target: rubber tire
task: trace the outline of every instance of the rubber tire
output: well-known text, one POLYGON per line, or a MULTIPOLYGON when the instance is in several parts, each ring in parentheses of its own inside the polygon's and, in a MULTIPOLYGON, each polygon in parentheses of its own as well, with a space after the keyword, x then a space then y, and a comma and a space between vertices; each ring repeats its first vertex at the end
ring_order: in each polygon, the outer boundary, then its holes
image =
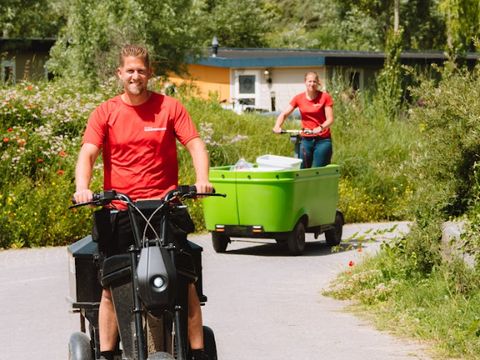
POLYGON ((159 353, 150 354, 147 360, 175 360, 175 358, 170 354, 162 352, 157 352, 159 353))
POLYGON ((295 226, 292 232, 288 233, 287 241, 288 249, 290 254, 296 256, 300 255, 303 253, 305 246, 305 225, 300 220, 295 226))
POLYGON ((325 231, 325 236, 326 242, 328 246, 336 246, 340 244, 342 239, 343 227, 344 221, 343 216, 340 211, 336 212, 334 227, 335 228, 325 231))
POLYGON ((222 253, 226 252, 227 247, 229 242, 230 242, 230 238, 226 235, 222 233, 214 232, 212 232, 212 243, 214 250, 218 253, 222 253))
POLYGON ((94 356, 93 357, 90 339, 85 333, 81 332, 75 332, 70 336, 68 348, 68 360, 93 360, 94 356))
POLYGON ((204 349, 207 355, 209 360, 217 360, 217 350, 215 338, 213 330, 209 327, 207 326, 203 326, 204 340, 204 349))

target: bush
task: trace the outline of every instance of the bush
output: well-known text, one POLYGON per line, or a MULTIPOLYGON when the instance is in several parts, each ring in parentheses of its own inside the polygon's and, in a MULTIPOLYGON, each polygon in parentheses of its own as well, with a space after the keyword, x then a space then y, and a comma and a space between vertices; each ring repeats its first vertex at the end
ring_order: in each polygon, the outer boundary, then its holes
MULTIPOLYGON (((88 233, 90 229, 89 209, 81 209, 74 213, 66 211, 74 188, 74 168, 82 134, 91 111, 104 100, 114 95, 118 89, 113 81, 106 83, 92 94, 88 84, 63 80, 49 83, 23 83, 13 87, 0 88, 0 94, 4 100, 0 105, 0 126, 2 155, 0 159, 0 200, 3 204, 0 214, 1 247, 41 246, 68 243, 88 233)), ((406 214, 405 203, 411 192, 411 185, 404 173, 410 144, 400 141, 411 125, 407 123, 388 122, 370 116, 376 113, 364 95, 350 102, 343 102, 338 94, 333 94, 336 98, 336 122, 334 126, 334 161, 340 164, 342 176, 340 184, 341 207, 350 222, 398 219, 406 214), (379 144, 385 145, 389 149, 377 149, 379 144)), ((257 156, 270 153, 293 157, 293 148, 288 136, 273 135, 271 130, 276 118, 251 114, 239 115, 221 108, 213 97, 209 102, 194 98, 195 89, 185 86, 176 94, 185 105, 193 118, 208 149, 212 166, 232 165, 242 158, 254 163, 257 156)), ((178 145, 181 184, 191 184, 195 181, 190 156, 184 147, 178 145)), ((202 201, 192 201, 189 206, 198 231, 204 230, 202 201)), ((94 173, 93 191, 100 191, 102 182, 100 161, 94 173)), ((299 128, 297 121, 288 121, 286 127, 299 128)), ((157 78, 151 84, 158 89, 163 85, 157 78)))

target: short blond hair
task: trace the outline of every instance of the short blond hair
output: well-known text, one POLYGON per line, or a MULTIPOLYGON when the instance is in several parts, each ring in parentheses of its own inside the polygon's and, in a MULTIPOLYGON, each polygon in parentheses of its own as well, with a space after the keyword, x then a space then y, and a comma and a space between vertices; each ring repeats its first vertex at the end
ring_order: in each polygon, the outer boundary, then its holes
POLYGON ((319 82, 320 82, 319 78, 318 73, 313 71, 308 71, 310 72, 305 73, 304 78, 305 81, 309 75, 314 75, 318 83, 319 82))
POLYGON ((132 57, 141 58, 146 66, 150 69, 149 54, 147 48, 143 46, 132 44, 128 44, 123 46, 120 52, 119 57, 119 65, 122 66, 124 65, 124 59, 127 57, 132 57))

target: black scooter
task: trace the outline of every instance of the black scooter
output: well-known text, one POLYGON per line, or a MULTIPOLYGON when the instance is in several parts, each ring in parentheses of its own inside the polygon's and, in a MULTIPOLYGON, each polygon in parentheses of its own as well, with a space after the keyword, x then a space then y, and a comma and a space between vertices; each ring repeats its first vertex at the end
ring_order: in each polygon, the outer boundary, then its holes
MULTIPOLYGON (((104 206, 114 201, 121 201, 127 204, 129 218, 132 225, 135 241, 128 254, 116 255, 103 260, 98 250, 98 244, 92 240, 92 236, 87 236, 68 247, 70 262, 70 300, 73 311, 80 314, 80 331, 71 335, 69 343, 69 360, 85 360, 98 359, 100 355, 98 331, 98 311, 102 287, 98 280, 98 270, 101 266, 101 285, 110 288, 117 318, 120 338, 117 347, 117 359, 138 360, 170 359, 187 360, 189 351, 188 342, 188 284, 194 281, 201 304, 204 305, 207 299, 203 294, 201 264, 201 247, 187 240, 189 250, 185 251, 175 235, 176 229, 187 233, 193 231, 193 223, 184 222, 185 217, 179 217, 179 212, 185 214, 186 208, 180 200, 202 196, 226 196, 214 193, 198 194, 194 186, 181 186, 171 191, 162 200, 146 200, 133 202, 127 195, 111 191, 95 194, 91 202, 73 205, 72 207, 91 205, 104 206), (86 319, 88 323, 88 337, 86 319)), ((216 344, 213 331, 209 327, 203 326, 205 349, 211 360, 217 360, 216 344)))

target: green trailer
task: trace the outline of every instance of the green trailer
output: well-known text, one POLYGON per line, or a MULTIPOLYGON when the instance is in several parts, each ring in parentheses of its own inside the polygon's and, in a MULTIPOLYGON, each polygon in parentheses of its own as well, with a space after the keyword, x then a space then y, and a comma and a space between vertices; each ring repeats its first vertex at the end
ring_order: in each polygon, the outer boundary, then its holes
POLYGON ((218 193, 226 194, 226 198, 212 197, 204 199, 204 213, 207 230, 211 232, 213 246, 216 252, 225 252, 231 237, 266 238, 273 238, 279 243, 286 243, 291 254, 298 255, 303 252, 305 244, 305 233, 314 233, 316 239, 323 232, 328 245, 332 246, 340 244, 344 219, 342 213, 337 210, 338 196, 339 166, 333 164, 318 168, 277 170, 255 168, 239 171, 231 170, 232 166, 214 167, 210 169, 209 178, 218 193))

